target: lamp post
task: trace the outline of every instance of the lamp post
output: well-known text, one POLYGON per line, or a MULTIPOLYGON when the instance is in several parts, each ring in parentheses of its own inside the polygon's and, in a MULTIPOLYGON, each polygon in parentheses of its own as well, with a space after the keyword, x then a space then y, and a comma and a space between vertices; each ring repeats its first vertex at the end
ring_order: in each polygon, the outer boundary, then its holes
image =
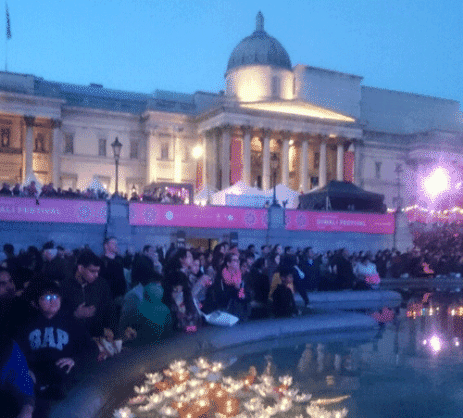
POLYGON ((273 152, 271 159, 270 158, 270 163, 273 173, 273 196, 272 207, 278 207, 280 206, 277 201, 276 198, 276 172, 279 164, 277 154, 273 152))
POLYGON ((113 153, 115 162, 115 191, 114 196, 118 196, 118 169, 121 150, 122 147, 122 143, 120 143, 117 136, 115 140, 111 145, 112 149, 113 149, 113 153))

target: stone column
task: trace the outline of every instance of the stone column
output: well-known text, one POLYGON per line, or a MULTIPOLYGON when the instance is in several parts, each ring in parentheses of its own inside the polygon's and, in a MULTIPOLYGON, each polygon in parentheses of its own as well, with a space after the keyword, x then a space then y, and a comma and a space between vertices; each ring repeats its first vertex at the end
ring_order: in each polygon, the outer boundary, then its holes
POLYGON ((210 136, 210 154, 208 155, 208 159, 210 163, 210 172, 208 167, 208 173, 210 173, 210 182, 211 186, 215 189, 219 189, 218 184, 218 142, 219 133, 218 129, 216 129, 207 132, 210 136))
POLYGON ((208 137, 207 135, 204 131, 201 136, 202 142, 201 144, 202 148, 202 156, 200 159, 201 163, 201 167, 202 181, 201 179, 203 189, 207 187, 208 173, 209 168, 207 163, 208 163, 207 159, 208 137))
POLYGON ((289 186, 289 144, 291 133, 292 132, 283 132, 282 145, 282 155, 281 174, 282 184, 286 185, 284 186, 289 186))
POLYGON ((52 151, 52 180, 55 188, 60 187, 60 161, 62 150, 62 133, 61 128, 62 124, 61 120, 56 119, 52 121, 53 134, 52 151))
POLYGON ((320 147, 320 151, 319 172, 319 187, 323 187, 326 185, 327 179, 327 166, 326 162, 327 152, 327 146, 326 142, 324 138, 321 139, 320 147))
POLYGON ((243 136, 243 180, 246 185, 251 186, 251 136, 252 128, 249 126, 242 126, 243 136))
POLYGON ((157 143, 156 139, 157 139, 156 131, 153 129, 148 132, 147 144, 146 157, 146 184, 150 184, 157 181, 157 143))
POLYGON ((33 160, 34 138, 34 131, 35 117, 31 116, 24 116, 26 127, 26 140, 24 150, 24 165, 25 169, 24 173, 24 179, 26 179, 33 174, 33 160))
POLYGON ((177 183, 181 183, 182 179, 182 152, 181 154, 182 149, 181 142, 180 133, 178 129, 175 129, 174 132, 174 182, 177 183))
POLYGON ((344 147, 342 143, 341 144, 337 144, 337 157, 336 164, 337 162, 336 169, 336 180, 339 181, 343 181, 344 173, 344 147))
POLYGON ((305 193, 309 190, 308 187, 308 140, 305 138, 302 139, 301 149, 301 153, 300 158, 301 158, 300 171, 300 187, 304 194, 305 193))
POLYGON ((231 138, 231 134, 232 126, 227 125, 222 128, 220 156, 222 173, 221 180, 221 190, 228 188, 230 185, 230 152, 231 138))
POLYGON ((262 171, 262 186, 263 190, 267 190, 271 187, 270 176, 271 178, 270 167, 270 139, 271 131, 266 129, 263 133, 263 143, 262 162, 263 166, 262 171))
POLYGON ((357 139, 354 139, 352 145, 351 143, 351 148, 353 148, 354 154, 354 184, 355 184, 360 187, 363 187, 362 174, 362 165, 363 161, 361 149, 361 141, 357 139))

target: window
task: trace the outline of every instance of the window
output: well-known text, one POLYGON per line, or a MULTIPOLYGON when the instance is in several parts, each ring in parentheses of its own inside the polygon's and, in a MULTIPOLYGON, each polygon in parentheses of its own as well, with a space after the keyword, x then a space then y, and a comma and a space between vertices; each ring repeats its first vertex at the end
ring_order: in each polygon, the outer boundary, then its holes
POLYGON ((273 76, 272 79, 272 97, 279 97, 280 95, 280 80, 278 76, 273 76))
POLYGON ((73 154, 74 152, 74 135, 72 134, 65 134, 64 137, 64 153, 67 154, 73 154))
POLYGON ((381 167, 382 163, 380 162, 375 162, 375 177, 376 179, 380 179, 381 177, 381 167))
POLYGON ((10 145, 10 128, 2 128, 1 131, 1 146, 4 147, 9 147, 10 145))
POLYGON ((167 142, 163 142, 162 144, 161 142, 161 154, 160 159, 163 160, 169 160, 169 145, 167 142))
POLYGON ((314 153, 314 169, 319 169, 320 161, 320 153, 314 153))
POLYGON ((138 142, 133 140, 131 141, 130 142, 130 159, 138 159, 138 142))
POLYGON ((107 140, 102 138, 99 139, 98 148, 98 155, 104 157, 106 157, 107 153, 106 151, 107 149, 107 140))
POLYGON ((44 152, 46 151, 45 146, 45 139, 43 134, 42 133, 38 133, 35 139, 35 152, 44 152))

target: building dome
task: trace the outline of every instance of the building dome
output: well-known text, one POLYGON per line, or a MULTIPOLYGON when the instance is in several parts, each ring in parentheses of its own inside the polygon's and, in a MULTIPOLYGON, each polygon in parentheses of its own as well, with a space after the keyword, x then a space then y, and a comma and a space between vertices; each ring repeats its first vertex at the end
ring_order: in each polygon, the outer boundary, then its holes
POLYGON ((287 52, 279 41, 267 34, 264 29, 264 19, 262 13, 258 12, 256 19, 256 30, 249 36, 243 39, 234 49, 228 62, 227 72, 238 67, 250 65, 269 65, 290 70, 292 69, 290 58, 287 52))

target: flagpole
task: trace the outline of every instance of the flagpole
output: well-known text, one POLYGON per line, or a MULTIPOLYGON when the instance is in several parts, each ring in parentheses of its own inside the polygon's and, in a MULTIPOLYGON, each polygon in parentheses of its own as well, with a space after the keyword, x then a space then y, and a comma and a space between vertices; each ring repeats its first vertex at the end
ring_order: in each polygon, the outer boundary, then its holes
POLYGON ((6 20, 6 30, 5 49, 5 72, 9 71, 8 70, 7 64, 8 56, 8 40, 11 39, 11 27, 8 6, 7 2, 5 2, 6 20))

